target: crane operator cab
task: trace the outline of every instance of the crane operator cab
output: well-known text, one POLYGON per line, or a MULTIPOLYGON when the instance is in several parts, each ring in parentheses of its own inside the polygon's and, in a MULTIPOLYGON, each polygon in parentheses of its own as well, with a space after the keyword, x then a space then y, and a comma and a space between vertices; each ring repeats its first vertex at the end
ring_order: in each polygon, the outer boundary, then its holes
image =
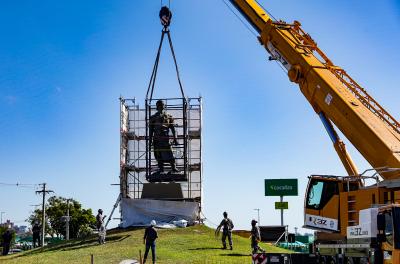
POLYGON ((359 211, 365 209, 382 205, 396 204, 400 203, 400 180, 391 180, 379 181, 378 176, 346 176, 310 175, 307 188, 304 207, 305 211, 304 227, 320 231, 335 233, 340 233, 344 238, 346 235, 346 229, 350 226, 355 226, 359 224, 359 211), (373 184, 365 186, 365 182, 368 178, 377 181, 373 184))
MULTIPOLYGON (((340 208, 339 204, 341 199, 344 199, 343 195, 348 199, 351 193, 360 189, 361 183, 359 178, 355 177, 349 177, 312 175, 309 178, 308 186, 306 192, 304 222, 305 223, 304 227, 321 231, 336 232, 340 232, 342 221, 339 209, 343 212, 344 208, 340 208)), ((352 199, 351 194, 349 199, 352 199)), ((353 208, 347 208, 348 210, 353 208)))
POLYGON ((309 179, 306 195, 305 204, 305 227, 318 230, 337 231, 339 230, 339 191, 341 183, 340 179, 338 177, 318 176, 312 175, 309 179))

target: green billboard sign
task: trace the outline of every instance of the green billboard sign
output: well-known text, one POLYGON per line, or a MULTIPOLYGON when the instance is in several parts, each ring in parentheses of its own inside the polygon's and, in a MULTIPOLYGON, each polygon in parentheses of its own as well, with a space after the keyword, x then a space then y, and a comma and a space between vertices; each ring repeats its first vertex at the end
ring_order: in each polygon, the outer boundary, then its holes
POLYGON ((298 194, 298 180, 296 179, 265 179, 265 196, 297 196, 298 194))

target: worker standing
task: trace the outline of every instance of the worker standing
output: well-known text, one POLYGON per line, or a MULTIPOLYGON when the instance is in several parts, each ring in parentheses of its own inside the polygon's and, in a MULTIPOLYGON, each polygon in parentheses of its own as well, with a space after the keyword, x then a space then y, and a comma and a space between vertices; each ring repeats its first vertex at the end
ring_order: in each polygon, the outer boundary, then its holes
POLYGON ((221 222, 219 226, 217 227, 216 232, 220 232, 219 231, 223 226, 222 239, 223 249, 227 249, 226 244, 226 238, 228 238, 228 241, 230 246, 230 250, 233 250, 232 235, 232 230, 234 227, 232 220, 228 218, 228 216, 227 212, 224 212, 223 214, 224 218, 221 222))
POLYGON ((265 252, 258 244, 261 239, 260 230, 258 226, 257 225, 257 221, 253 219, 251 222, 252 227, 251 232, 251 243, 252 253, 254 254, 260 251, 261 252, 265 252))
POLYGON ((143 263, 145 263, 148 255, 149 250, 151 247, 152 255, 152 260, 153 264, 157 263, 156 262, 156 245, 155 241, 158 237, 158 234, 156 230, 155 231, 156 221, 154 220, 152 220, 149 227, 146 228, 145 231, 144 237, 145 251, 143 263))
POLYGON ((32 228, 33 247, 34 248, 38 247, 39 245, 40 247, 40 238, 41 228, 37 221, 36 220, 32 228))
POLYGON ((3 243, 3 248, 2 255, 8 255, 10 248, 11 243, 13 235, 9 228, 7 228, 7 230, 3 233, 2 237, 3 243))
POLYGON ((103 210, 101 209, 99 209, 96 218, 96 226, 98 230, 98 240, 99 244, 105 244, 106 229, 105 228, 104 224, 104 220, 106 217, 106 215, 103 216, 103 210))

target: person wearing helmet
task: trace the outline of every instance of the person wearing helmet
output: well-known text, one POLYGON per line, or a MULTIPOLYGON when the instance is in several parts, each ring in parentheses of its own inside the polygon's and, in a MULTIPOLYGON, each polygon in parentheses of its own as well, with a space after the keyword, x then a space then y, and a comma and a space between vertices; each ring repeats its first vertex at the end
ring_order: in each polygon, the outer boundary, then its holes
POLYGON ((99 209, 96 218, 96 226, 98 230, 98 238, 99 244, 104 244, 105 242, 106 230, 104 225, 104 221, 106 217, 106 215, 103 216, 103 210, 101 209, 99 209))
POLYGON ((149 227, 146 228, 145 231, 143 240, 145 245, 145 251, 143 263, 145 263, 146 262, 149 250, 151 247, 152 255, 152 260, 153 264, 156 263, 156 244, 155 242, 158 237, 158 234, 155 228, 156 224, 156 220, 152 220, 149 227))
POLYGON ((170 140, 169 131, 171 130, 173 138, 173 144, 178 145, 174 123, 173 117, 165 111, 165 104, 161 99, 156 102, 157 113, 151 116, 149 122, 149 146, 153 145, 154 156, 158 164, 159 172, 164 172, 164 163, 169 163, 171 167, 172 172, 178 172, 180 171, 176 168, 175 159, 173 155, 170 140))
POLYGON ((230 246, 230 250, 233 250, 232 234, 232 230, 234 227, 232 220, 228 218, 228 216, 227 212, 224 212, 223 214, 224 218, 221 222, 219 226, 217 228, 218 233, 222 226, 223 227, 222 240, 223 248, 221 249, 226 249, 226 238, 228 238, 228 241, 230 246))
POLYGON ((251 222, 252 227, 251 232, 251 243, 252 253, 254 254, 260 251, 261 252, 265 252, 258 244, 261 239, 260 230, 258 226, 257 225, 257 221, 253 219, 251 222))

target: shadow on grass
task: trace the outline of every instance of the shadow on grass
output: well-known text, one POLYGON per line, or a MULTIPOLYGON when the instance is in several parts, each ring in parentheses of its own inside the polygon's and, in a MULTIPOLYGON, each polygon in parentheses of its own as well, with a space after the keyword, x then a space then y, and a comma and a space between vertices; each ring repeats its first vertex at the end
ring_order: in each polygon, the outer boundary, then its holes
POLYGON ((219 254, 222 256, 239 257, 248 256, 251 256, 251 254, 246 254, 234 253, 230 253, 228 254, 219 254))
MULTIPOLYGON (((34 255, 46 252, 59 251, 67 251, 85 248, 98 245, 98 238, 96 237, 92 237, 92 238, 79 241, 68 242, 64 241, 60 243, 49 245, 42 249, 38 249, 27 251, 23 253, 16 255, 9 259, 19 258, 20 257, 34 255)), ((113 243, 122 241, 131 236, 129 235, 122 235, 120 236, 111 236, 106 238, 106 243, 113 243)))
POLYGON ((201 248, 192 248, 187 250, 222 250, 222 248, 218 247, 203 247, 201 248))

